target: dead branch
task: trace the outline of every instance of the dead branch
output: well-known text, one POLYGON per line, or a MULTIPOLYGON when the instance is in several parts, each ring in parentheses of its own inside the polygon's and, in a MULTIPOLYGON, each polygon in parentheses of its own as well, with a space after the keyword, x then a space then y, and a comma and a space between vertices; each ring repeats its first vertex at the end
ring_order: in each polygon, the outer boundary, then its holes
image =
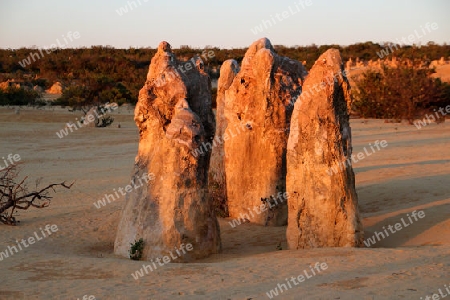
POLYGON ((68 189, 72 187, 75 182, 69 184, 65 182, 50 184, 38 190, 38 180, 36 183, 36 189, 33 191, 28 191, 26 181, 29 176, 25 176, 22 180, 17 182, 19 171, 16 165, 12 165, 0 171, 0 222, 10 225, 16 225, 17 221, 13 215, 16 209, 23 210, 29 209, 30 207, 41 208, 48 207, 52 198, 49 194, 52 192, 56 193, 56 187, 62 187, 68 189))

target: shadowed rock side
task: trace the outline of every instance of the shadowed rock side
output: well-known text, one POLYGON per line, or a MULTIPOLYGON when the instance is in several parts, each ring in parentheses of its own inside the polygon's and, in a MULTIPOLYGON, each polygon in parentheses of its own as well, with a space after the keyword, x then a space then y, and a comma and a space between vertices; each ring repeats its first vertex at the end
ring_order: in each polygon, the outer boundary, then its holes
MULTIPOLYGON (((212 148, 210 169, 209 170, 209 192, 215 203, 216 209, 226 217, 228 213, 225 168, 224 161, 225 157, 224 148, 225 131, 227 124, 224 113, 225 105, 225 91, 229 88, 240 69, 237 61, 230 59, 223 63, 220 70, 220 77, 218 81, 218 86, 216 102, 217 103, 216 114, 216 129, 214 141, 208 146, 212 148)), ((228 132, 227 137, 228 139, 229 133, 228 132)))
POLYGON ((287 209, 285 195, 286 162, 285 158, 290 118, 296 98, 301 92, 302 80, 306 74, 306 70, 300 62, 283 57, 277 55, 268 39, 263 38, 252 44, 247 51, 243 60, 240 72, 236 76, 231 85, 225 92, 225 107, 224 112, 227 124, 225 131, 228 135, 224 142, 226 182, 229 213, 232 218, 246 218, 250 221, 258 224, 279 226, 287 224, 287 209), (261 198, 266 199, 263 203, 261 198))
POLYGON ((142 259, 150 260, 167 255, 175 262, 186 262, 218 252, 221 246, 219 228, 207 190, 207 172, 209 165, 210 154, 194 156, 192 152, 214 136, 215 124, 211 106, 210 78, 203 70, 203 63, 199 57, 187 62, 181 62, 176 59, 168 43, 162 42, 152 60, 144 87, 140 90, 138 102, 135 111, 135 121, 140 131, 140 141, 132 178, 137 183, 146 173, 155 175, 155 179, 127 194, 115 242, 115 253, 124 256, 129 257, 130 244, 143 237, 145 245, 142 259), (192 244, 193 250, 181 255, 177 255, 176 249, 180 249, 182 244, 192 244))
POLYGON ((287 190, 289 194, 289 215, 287 233, 288 245, 290 249, 325 247, 336 247, 361 246, 363 237, 363 230, 359 215, 357 195, 355 189, 355 179, 352 167, 338 169, 337 173, 331 172, 330 168, 335 167, 344 161, 351 158, 351 133, 347 108, 347 102, 350 98, 349 84, 347 78, 342 75, 343 70, 341 58, 338 50, 330 49, 317 60, 305 81, 302 94, 296 104, 292 115, 291 126, 287 150, 287 190))

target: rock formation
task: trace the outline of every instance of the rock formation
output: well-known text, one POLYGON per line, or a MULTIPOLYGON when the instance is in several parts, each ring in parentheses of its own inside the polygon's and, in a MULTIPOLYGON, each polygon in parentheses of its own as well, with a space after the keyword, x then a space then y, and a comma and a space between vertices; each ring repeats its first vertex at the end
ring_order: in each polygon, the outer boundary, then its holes
POLYGON ((16 82, 16 80, 14 79, 10 80, 8 80, 0 83, 0 90, 7 90, 9 87, 20 88, 21 86, 20 82, 16 82))
POLYGON ((390 62, 390 67, 394 68, 398 68, 399 66, 399 60, 398 62, 397 57, 392 57, 392 60, 390 62))
POLYGON ((351 163, 352 148, 351 143, 351 132, 347 107, 350 96, 349 86, 347 78, 342 75, 343 69, 341 58, 338 50, 331 49, 320 56, 314 65, 305 81, 300 99, 296 102, 291 121, 291 127, 287 149, 287 191, 289 195, 289 215, 287 233, 288 247, 292 249, 322 247, 333 247, 358 246, 362 244, 363 232, 359 214, 357 195, 355 189, 355 178, 351 163), (344 162, 346 167, 342 167, 344 162))
POLYGON ((115 254, 129 257, 130 244, 142 238, 144 242, 143 259, 154 260, 170 254, 191 243, 193 250, 179 255, 171 256, 171 261, 186 262, 218 252, 221 246, 218 222, 215 216, 207 190, 207 172, 211 153, 198 154, 194 151, 203 143, 214 138, 215 124, 211 106, 210 78, 204 71, 202 61, 198 56, 188 63, 178 61, 167 42, 162 42, 151 62, 145 85, 140 91, 139 98, 135 111, 135 121, 139 129, 140 135, 138 154, 136 158, 132 178, 135 185, 127 195, 115 242, 115 254), (154 180, 143 182, 142 178, 147 178, 147 174, 152 174, 154 180))
POLYGON ((285 189, 286 166, 285 157, 290 119, 294 104, 301 91, 302 80, 306 74, 306 70, 300 62, 277 55, 268 39, 263 38, 252 44, 247 51, 242 62, 241 69, 225 93, 225 107, 224 112, 227 124, 224 140, 226 182, 229 214, 233 218, 247 219, 252 222, 264 225, 286 225, 287 219, 287 211, 285 189), (267 203, 272 201, 273 205, 267 203))
POLYGON ((349 71, 350 71, 353 65, 353 62, 351 57, 346 63, 346 65, 345 69, 349 71))
POLYGON ((63 85, 59 82, 55 82, 47 91, 46 89, 46 93, 51 94, 57 94, 61 95, 62 94, 64 89, 63 85))
POLYGON ((217 103, 216 114, 216 132, 212 145, 205 145, 205 148, 211 146, 212 150, 210 167, 209 172, 209 192, 214 201, 217 211, 225 216, 228 215, 226 184, 225 167, 224 162, 225 158, 224 147, 224 137, 227 124, 224 113, 225 105, 225 92, 230 86, 239 70, 239 66, 237 61, 231 59, 224 62, 220 70, 220 77, 218 81, 218 86, 216 102, 217 103))

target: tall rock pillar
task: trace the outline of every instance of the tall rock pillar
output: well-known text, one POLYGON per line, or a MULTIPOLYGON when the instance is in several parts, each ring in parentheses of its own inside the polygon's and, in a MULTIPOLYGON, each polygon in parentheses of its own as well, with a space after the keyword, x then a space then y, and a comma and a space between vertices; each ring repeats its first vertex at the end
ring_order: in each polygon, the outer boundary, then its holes
POLYGON ((224 113, 225 107, 225 91, 229 88, 240 68, 236 60, 228 59, 222 65, 220 71, 220 77, 218 81, 216 116, 216 130, 214 139, 212 143, 211 157, 211 161, 209 173, 209 193, 213 200, 218 211, 224 215, 228 215, 228 204, 226 186, 225 166, 224 137, 229 138, 230 133, 226 131, 227 123, 224 113))
POLYGON ((116 254, 128 257, 131 243, 142 238, 144 242, 143 259, 148 260, 169 256, 173 261, 185 262, 204 257, 219 251, 221 246, 218 222, 214 213, 211 201, 208 196, 207 181, 210 153, 199 155, 196 151, 204 142, 212 139, 216 127, 211 106, 210 78, 203 70, 203 61, 198 57, 186 62, 178 61, 167 42, 162 42, 151 62, 145 85, 140 91, 139 98, 135 111, 135 121, 139 129, 140 141, 132 178, 136 186, 142 183, 143 187, 135 188, 127 194, 114 246, 116 254), (191 243, 192 249, 185 253, 175 251, 182 248, 191 243), (153 180, 143 183, 146 174, 151 174, 153 180))
POLYGON ((251 222, 263 225, 279 226, 286 225, 288 194, 286 194, 286 151, 289 127, 293 105, 301 91, 302 80, 306 74, 306 70, 300 62, 277 55, 269 40, 264 38, 253 43, 246 52, 242 62, 241 69, 225 93, 225 107, 224 112, 227 124, 225 132, 229 132, 228 137, 224 142, 226 181, 229 213, 232 218, 246 218, 251 222))
POLYGON ((290 249, 325 247, 361 246, 363 237, 363 231, 358 208, 358 202, 355 186, 355 178, 351 163, 352 150, 351 141, 351 132, 347 105, 350 101, 349 84, 344 72, 340 55, 338 50, 330 49, 317 60, 306 79, 300 99, 296 103, 292 116, 290 132, 287 149, 287 191, 289 195, 289 215, 287 233, 288 245, 290 249))

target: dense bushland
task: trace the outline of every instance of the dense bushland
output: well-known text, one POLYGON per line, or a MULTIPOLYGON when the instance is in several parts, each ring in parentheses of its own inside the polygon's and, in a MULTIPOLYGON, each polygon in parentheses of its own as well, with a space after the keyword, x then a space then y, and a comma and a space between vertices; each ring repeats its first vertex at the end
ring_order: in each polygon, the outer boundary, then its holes
POLYGON ((450 85, 441 82, 440 79, 431 77, 432 69, 416 67, 399 66, 398 68, 392 68, 384 67, 380 70, 367 70, 357 81, 357 86, 353 91, 354 100, 353 105, 354 110, 362 117, 367 118, 380 118, 401 120, 405 119, 412 123, 415 118, 420 117, 419 113, 425 110, 439 107, 443 107, 450 104, 450 85))
MULTIPOLYGON (((108 102, 136 104, 138 93, 144 83, 151 59, 157 49, 143 48, 115 49, 109 46, 93 46, 89 48, 67 49, 57 49, 36 59, 30 59, 30 54, 39 52, 39 49, 0 49, 0 82, 12 79, 22 82, 31 87, 37 85, 47 90, 54 82, 59 81, 66 87, 62 96, 53 104, 77 107, 86 107, 108 102), (30 63, 24 63, 27 58, 30 63)), ((368 72, 361 83, 364 87, 362 93, 356 96, 355 108, 362 116, 391 118, 398 117, 412 118, 414 108, 448 102, 448 86, 437 81, 425 80, 424 76, 430 72, 426 70, 416 71, 401 69, 397 71, 368 72), (422 91, 422 96, 417 95, 422 91)), ((344 61, 350 58, 365 60, 377 60, 382 49, 387 49, 388 44, 380 44, 366 42, 347 46, 331 45, 318 45, 287 47, 278 45, 273 46, 278 54, 305 62, 308 70, 322 53, 332 47, 339 49, 344 61)), ((394 57, 427 63, 442 57, 450 58, 450 45, 438 45, 431 42, 421 47, 413 46, 396 47, 388 59, 394 57)), ((240 63, 247 49, 223 49, 208 47, 207 52, 213 51, 214 55, 205 59, 205 69, 213 79, 218 78, 220 67, 225 60, 233 58, 240 63)), ((41 105, 36 99, 39 93, 30 89, 17 89, 9 88, 0 92, 0 105, 41 105)), ((174 51, 179 59, 186 60, 203 53, 205 49, 183 47, 174 51)))

